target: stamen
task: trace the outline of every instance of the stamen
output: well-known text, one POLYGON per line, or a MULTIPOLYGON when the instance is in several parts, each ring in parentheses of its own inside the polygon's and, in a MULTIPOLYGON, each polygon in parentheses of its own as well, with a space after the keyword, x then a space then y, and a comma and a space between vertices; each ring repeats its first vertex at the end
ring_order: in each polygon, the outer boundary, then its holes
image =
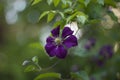
POLYGON ((55 39, 55 43, 57 44, 61 44, 62 41, 61 38, 60 39, 59 37, 55 39))

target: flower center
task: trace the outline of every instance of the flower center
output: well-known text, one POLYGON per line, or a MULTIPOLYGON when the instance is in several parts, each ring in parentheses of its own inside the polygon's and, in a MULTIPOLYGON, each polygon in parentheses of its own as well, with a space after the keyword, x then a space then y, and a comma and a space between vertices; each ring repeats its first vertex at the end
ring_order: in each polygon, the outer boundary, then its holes
POLYGON ((61 44, 62 41, 61 38, 56 38, 55 41, 56 44, 61 44))

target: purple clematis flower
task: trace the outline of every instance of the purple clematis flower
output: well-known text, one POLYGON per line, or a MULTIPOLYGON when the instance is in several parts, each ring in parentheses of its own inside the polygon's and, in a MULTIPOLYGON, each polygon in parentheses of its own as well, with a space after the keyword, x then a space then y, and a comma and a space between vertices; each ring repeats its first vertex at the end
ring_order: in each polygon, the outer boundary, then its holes
POLYGON ((98 55, 96 55, 91 58, 92 62, 96 64, 97 66, 102 67, 104 65, 105 61, 103 58, 98 55))
POLYGON ((86 43, 84 47, 85 49, 90 50, 90 48, 94 46, 96 42, 95 38, 90 38, 86 43))
POLYGON ((93 58, 93 59, 97 64, 99 66, 103 66, 107 60, 111 58, 113 55, 113 49, 111 45, 106 45, 102 46, 100 50, 98 55, 93 58))
POLYGON ((111 45, 106 45, 104 46, 100 49, 99 54, 100 55, 104 57, 104 59, 108 59, 112 57, 113 53, 113 49, 111 45))
POLYGON ((67 50, 70 48, 78 45, 77 39, 73 34, 72 36, 73 32, 69 27, 64 27, 64 28, 61 35, 60 34, 60 26, 59 26, 57 27, 51 31, 52 35, 53 36, 49 36, 46 41, 45 49, 49 56, 51 57, 55 56, 59 58, 64 59, 65 58, 67 54, 67 50))

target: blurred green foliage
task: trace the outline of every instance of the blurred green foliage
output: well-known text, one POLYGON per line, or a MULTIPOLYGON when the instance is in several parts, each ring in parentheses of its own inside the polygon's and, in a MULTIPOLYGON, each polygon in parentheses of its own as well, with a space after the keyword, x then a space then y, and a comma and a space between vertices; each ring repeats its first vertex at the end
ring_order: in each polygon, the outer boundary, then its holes
POLYGON ((7 17, 6 19, 7 11, 12 10, 13 6, 11 8, 11 4, 18 0, 11 0, 11 2, 8 0, 0 0, 0 80, 40 80, 38 79, 45 80, 68 80, 66 79, 73 80, 92 80, 91 77, 93 77, 97 80, 119 80, 120 78, 120 68, 119 70, 120 64, 120 23, 118 23, 118 19, 110 9, 109 11, 109 6, 116 7, 117 2, 120 2, 119 0, 26 0, 26 7, 23 11, 19 12, 17 12, 18 18, 16 22, 17 23, 11 24, 7 23, 7 17), (50 58, 46 54, 45 50, 44 49, 44 44, 42 44, 42 38, 41 40, 42 34, 44 37, 43 33, 51 33, 46 30, 42 33, 41 33, 43 29, 49 25, 50 29, 59 25, 63 26, 64 28, 64 25, 75 21, 78 23, 78 27, 83 30, 83 36, 78 40, 79 44, 78 46, 69 50, 69 55, 64 60, 60 60, 56 58, 50 58), (105 44, 109 44, 113 46, 114 50, 114 54, 112 58, 105 62, 105 65, 101 67, 99 66, 94 62, 92 62, 93 56, 97 55, 99 53, 99 49, 104 45, 107 45, 105 44), (90 37, 94 37, 96 40, 96 45, 89 50, 85 50, 84 46, 90 37), (109 16, 112 22, 107 23, 108 19, 106 19, 105 15, 109 16), (107 25, 111 23, 113 22, 113 24, 111 25, 107 25))

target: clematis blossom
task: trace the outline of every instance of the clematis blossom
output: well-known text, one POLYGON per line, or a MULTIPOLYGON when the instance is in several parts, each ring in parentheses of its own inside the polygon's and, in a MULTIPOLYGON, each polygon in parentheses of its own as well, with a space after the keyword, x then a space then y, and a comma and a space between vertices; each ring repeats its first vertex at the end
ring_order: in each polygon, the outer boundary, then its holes
POLYGON ((86 50, 90 50, 95 44, 96 43, 96 39, 94 38, 90 38, 86 43, 84 47, 86 50))
POLYGON ((96 55, 93 59, 97 64, 99 66, 103 66, 107 60, 110 60, 108 59, 112 58, 113 54, 114 54, 113 49, 111 45, 106 45, 102 46, 97 57, 96 55))
POLYGON ((112 57, 113 55, 113 49, 111 45, 105 45, 100 49, 99 54, 102 56, 106 59, 108 59, 112 57))
POLYGON ((69 48, 73 47, 78 45, 77 38, 73 35, 73 31, 68 27, 64 27, 64 28, 61 34, 60 33, 60 26, 57 27, 51 31, 52 36, 47 37, 46 42, 45 49, 49 56, 52 57, 56 56, 57 57, 61 59, 64 59, 66 56, 69 48))

